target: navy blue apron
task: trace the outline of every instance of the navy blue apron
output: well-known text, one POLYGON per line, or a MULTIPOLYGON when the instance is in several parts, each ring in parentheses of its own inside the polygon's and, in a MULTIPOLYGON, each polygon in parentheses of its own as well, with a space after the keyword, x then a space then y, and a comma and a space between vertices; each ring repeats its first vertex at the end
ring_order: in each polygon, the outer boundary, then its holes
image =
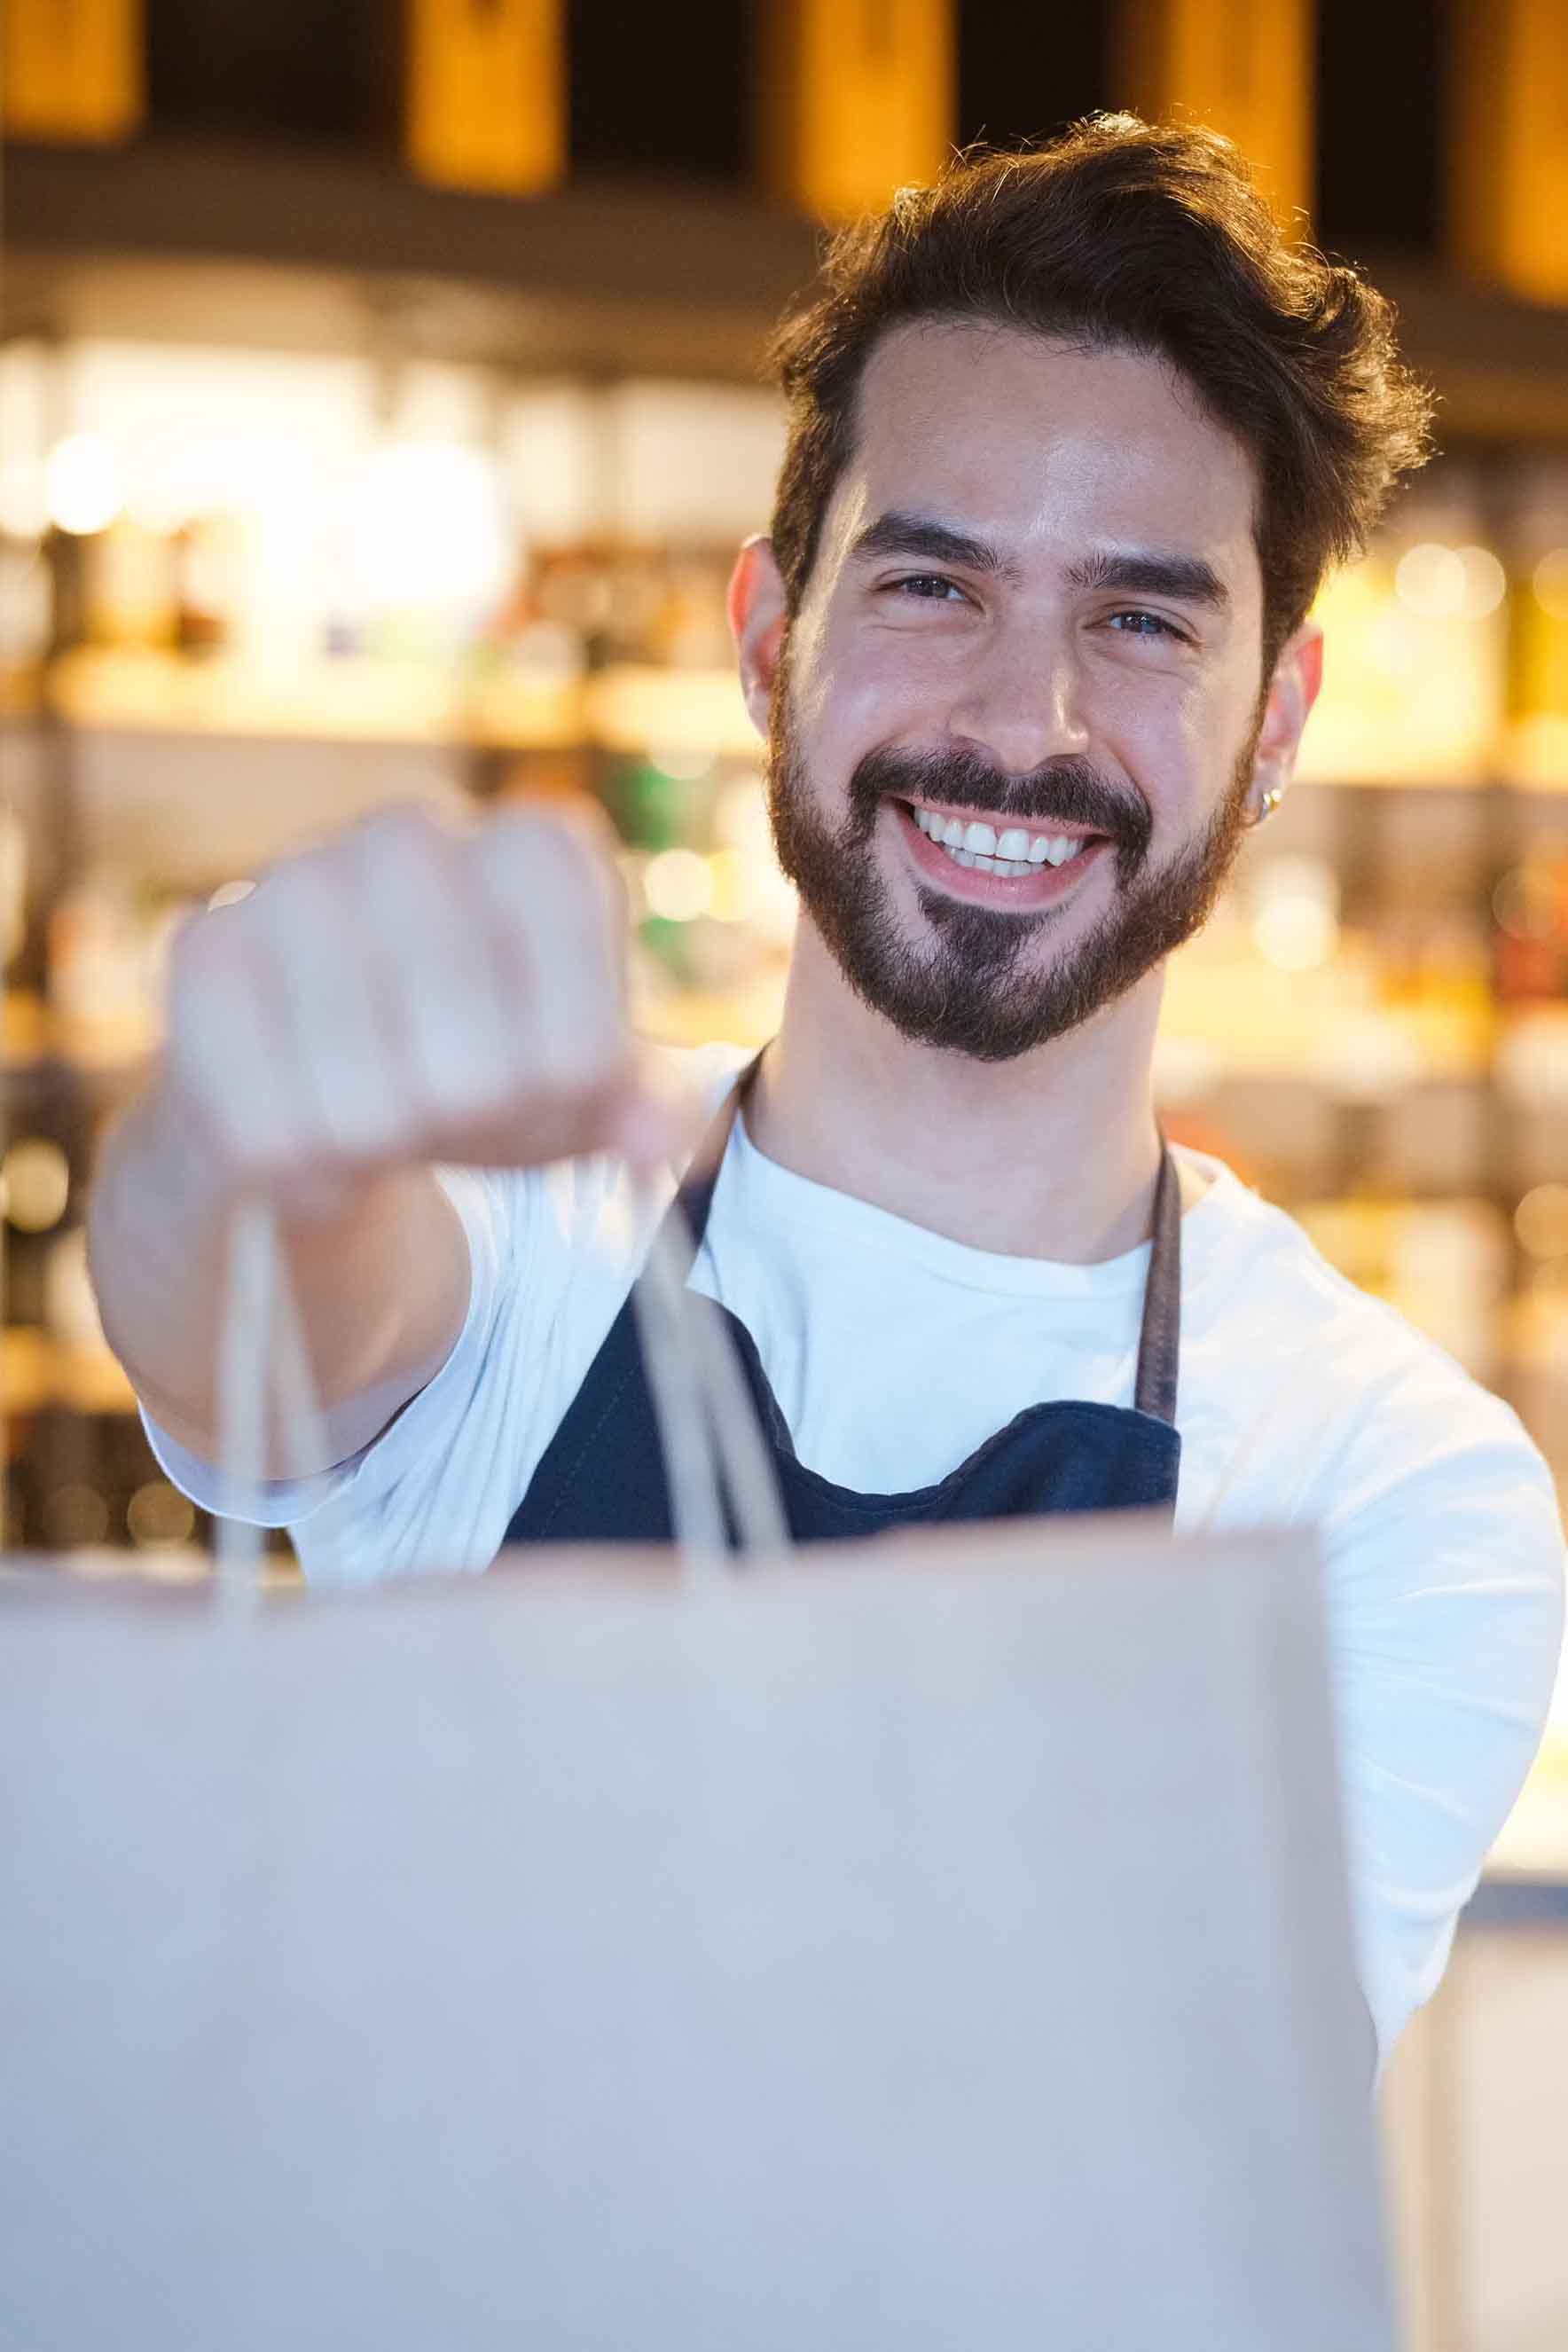
MULTIPOLYGON (((1024 1410, 939 1483, 901 1494, 864 1494, 837 1485, 800 1464, 750 1332, 726 1307, 693 1292, 692 1310, 721 1318, 734 1341, 773 1458, 791 1532, 797 1542, 864 1536, 912 1524, 1143 1507, 1174 1507, 1181 1452, 1175 1415, 1180 1313, 1180 1207, 1177 1174, 1167 1146, 1162 1153, 1132 1406, 1053 1400, 1024 1410)), ((672 1528, 662 1453, 630 1297, 619 1312, 508 1526, 505 1542, 669 1541, 672 1528)), ((696 1156, 666 1217, 689 1272, 702 1241, 726 1144, 756 1074, 760 1055, 732 1087, 696 1156)), ((932 1396, 940 1396, 941 1366, 932 1366, 932 1396)))

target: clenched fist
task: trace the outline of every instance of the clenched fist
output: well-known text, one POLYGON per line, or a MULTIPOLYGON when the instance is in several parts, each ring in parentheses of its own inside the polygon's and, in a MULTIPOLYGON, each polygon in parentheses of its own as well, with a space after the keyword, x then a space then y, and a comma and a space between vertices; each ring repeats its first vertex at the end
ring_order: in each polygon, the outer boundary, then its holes
POLYGON ((202 1149, 215 1155, 220 1191, 266 1192, 289 1215, 331 1214, 360 1180, 415 1160, 528 1166, 607 1148, 647 1161, 675 1142, 671 1117, 640 1082, 626 1009, 626 908, 608 836, 574 816, 511 812, 466 828, 410 804, 379 814, 322 846, 281 860, 246 898, 196 915, 176 936, 172 957, 163 1091, 202 1149))

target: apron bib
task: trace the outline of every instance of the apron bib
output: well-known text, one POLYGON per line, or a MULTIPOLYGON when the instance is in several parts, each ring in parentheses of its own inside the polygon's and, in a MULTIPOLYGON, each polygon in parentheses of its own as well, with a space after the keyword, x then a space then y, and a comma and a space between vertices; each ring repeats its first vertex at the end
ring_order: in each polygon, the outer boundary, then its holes
MULTIPOLYGON (((700 1294, 691 1294, 692 1310, 721 1318, 739 1355, 776 1474, 792 1538, 798 1543, 858 1537, 919 1524, 1175 1505, 1180 1455, 1175 1417, 1180 1315, 1180 1203, 1176 1168, 1165 1146, 1157 1185, 1153 1239, 1146 1281, 1133 1405, 1058 1400, 1028 1406, 938 1484, 899 1494, 864 1494, 837 1485, 800 1464, 750 1331, 728 1309, 700 1294)), ((661 1446, 631 1299, 628 1295, 506 1529, 505 1542, 668 1542, 672 1528, 661 1446)), ((666 1215, 666 1227, 679 1238, 688 1272, 701 1246, 723 1154, 759 1066, 759 1055, 731 1089, 666 1215)))

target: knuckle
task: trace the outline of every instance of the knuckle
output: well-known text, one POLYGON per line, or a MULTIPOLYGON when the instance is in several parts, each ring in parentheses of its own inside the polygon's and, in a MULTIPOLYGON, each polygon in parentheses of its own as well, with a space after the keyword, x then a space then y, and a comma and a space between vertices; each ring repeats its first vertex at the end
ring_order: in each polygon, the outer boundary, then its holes
POLYGON ((438 824, 429 804, 411 796, 388 801, 359 819, 343 838, 367 844, 399 842, 421 842, 436 835, 438 824))
POLYGON ((370 878, 388 872, 422 874, 442 868, 455 844, 451 828, 427 805, 413 801, 393 803, 365 817, 342 841, 340 853, 345 866, 370 878))

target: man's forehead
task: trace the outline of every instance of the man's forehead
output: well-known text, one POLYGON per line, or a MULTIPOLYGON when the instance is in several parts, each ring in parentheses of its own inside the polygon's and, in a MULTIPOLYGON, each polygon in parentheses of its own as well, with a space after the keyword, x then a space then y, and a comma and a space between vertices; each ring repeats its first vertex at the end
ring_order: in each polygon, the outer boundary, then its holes
POLYGON ((1123 345, 1091 347, 967 320, 898 328, 880 339, 862 375, 849 458, 836 488, 830 534, 841 562, 883 515, 926 514, 990 544, 1006 560, 1023 560, 1031 540, 1064 531, 1080 544, 1157 544, 1234 570, 1251 548, 1258 492, 1256 467, 1240 441, 1204 410, 1194 389, 1161 357, 1123 345))
POLYGON ((904 320, 882 331, 868 352, 857 389, 857 425, 871 431, 892 413, 934 399, 948 404, 956 393, 976 407, 1036 408, 1044 418, 1076 401, 1101 409, 1109 397, 1124 415, 1205 434, 1237 448, 1231 435, 1208 411, 1196 386, 1166 353, 1123 339, 1041 332, 992 319, 951 317, 904 320))

